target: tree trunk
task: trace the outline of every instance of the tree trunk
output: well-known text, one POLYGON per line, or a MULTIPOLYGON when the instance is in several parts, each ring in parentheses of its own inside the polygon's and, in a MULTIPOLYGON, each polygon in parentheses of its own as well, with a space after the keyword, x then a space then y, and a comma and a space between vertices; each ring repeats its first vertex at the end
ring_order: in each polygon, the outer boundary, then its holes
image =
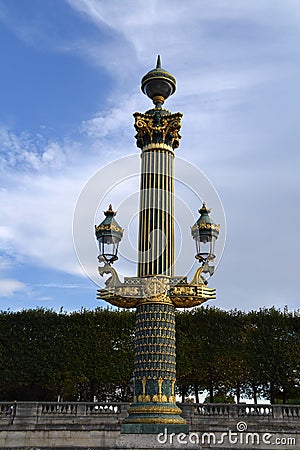
POLYGON ((185 385, 181 385, 181 389, 182 403, 186 402, 185 401, 185 397, 186 397, 187 390, 185 385))
POLYGON ((287 392, 284 386, 283 388, 283 400, 282 400, 284 405, 285 403, 286 405, 287 399, 287 392))
POLYGON ((254 404, 257 404, 257 385, 254 383, 252 383, 253 395, 254 404))
POLYGON ((240 402, 240 398, 241 394, 240 390, 240 386, 241 385, 237 384, 236 393, 237 404, 241 403, 240 402))
POLYGON ((271 382, 270 385, 270 400, 271 404, 274 404, 275 402, 275 397, 274 386, 274 382, 271 382))
POLYGON ((198 384, 195 383, 194 385, 195 397, 195 401, 196 403, 200 403, 199 394, 199 388, 198 384))
POLYGON ((94 380, 91 380, 90 383, 90 390, 89 401, 92 402, 94 401, 95 389, 95 384, 94 380))
POLYGON ((214 389, 213 382, 210 378, 209 383, 209 393, 210 403, 213 403, 214 401, 214 389))

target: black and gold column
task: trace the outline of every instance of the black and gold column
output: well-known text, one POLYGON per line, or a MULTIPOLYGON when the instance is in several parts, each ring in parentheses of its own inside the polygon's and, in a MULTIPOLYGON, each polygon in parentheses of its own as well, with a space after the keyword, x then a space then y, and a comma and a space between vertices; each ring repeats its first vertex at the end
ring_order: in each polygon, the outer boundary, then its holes
MULTIPOLYGON (((154 107, 144 113, 134 113, 137 145, 141 150, 141 174, 138 246, 139 252, 137 277, 126 277, 122 283, 119 279, 117 273, 111 266, 116 257, 109 259, 110 249, 103 255, 99 255, 99 262, 104 261, 104 266, 99 267, 99 275, 109 274, 113 275, 106 282, 106 288, 98 290, 98 298, 120 307, 136 308, 136 319, 134 375, 134 400, 129 409, 129 414, 121 426, 121 433, 160 433, 166 428, 171 432, 189 432, 186 422, 181 416, 181 410, 176 404, 175 387, 176 379, 175 308, 184 308, 196 306, 215 297, 215 290, 207 287, 205 279, 201 275, 206 269, 204 265, 198 269, 189 284, 184 276, 178 277, 174 276, 175 249, 174 236, 174 151, 179 145, 182 113, 173 114, 163 107, 164 101, 176 91, 176 79, 162 67, 158 56, 157 66, 142 78, 142 91, 153 100, 154 107)), ((98 229, 103 229, 103 223, 96 228, 96 234, 100 245, 117 245, 121 237, 121 227, 109 221, 109 230, 106 225, 104 238, 98 229)), ((201 243, 210 239, 201 230, 211 224, 202 223, 197 228, 203 233, 196 237, 201 243)))
MULTIPOLYGON (((144 424, 142 429, 154 429, 148 425, 168 424, 179 425, 185 429, 185 420, 180 417, 181 410, 176 406, 175 388, 176 376, 175 331, 175 307, 167 294, 160 299, 152 294, 159 289, 165 290, 163 276, 170 277, 174 276, 174 151, 179 145, 182 113, 173 114, 161 106, 164 102, 176 89, 176 79, 161 67, 160 58, 158 56, 157 66, 143 77, 141 85, 142 91, 152 99, 155 107, 144 113, 134 113, 137 145, 141 150, 141 173, 140 196, 138 277, 159 277, 154 280, 149 279, 147 298, 137 306, 136 325, 135 388, 135 403, 130 409, 128 424, 144 424)), ((124 426, 128 429, 137 427, 124 426)))

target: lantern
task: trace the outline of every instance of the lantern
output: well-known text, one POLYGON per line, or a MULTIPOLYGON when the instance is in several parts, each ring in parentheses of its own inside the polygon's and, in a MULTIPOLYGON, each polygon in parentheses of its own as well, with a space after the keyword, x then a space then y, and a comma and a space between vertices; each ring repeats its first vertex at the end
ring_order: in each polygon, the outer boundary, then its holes
POLYGON ((212 220, 209 215, 211 210, 206 207, 205 203, 203 203, 202 208, 199 210, 200 216, 196 223, 191 227, 192 236, 195 241, 196 247, 196 258, 204 264, 214 260, 215 256, 214 252, 215 242, 219 235, 220 225, 216 225, 212 220))
POLYGON ((123 235, 123 229, 119 225, 114 218, 116 212, 112 208, 110 204, 108 210, 104 212, 105 218, 101 224, 95 227, 95 232, 99 245, 99 249, 100 253, 98 257, 99 262, 105 261, 109 265, 118 259, 118 247, 123 235))

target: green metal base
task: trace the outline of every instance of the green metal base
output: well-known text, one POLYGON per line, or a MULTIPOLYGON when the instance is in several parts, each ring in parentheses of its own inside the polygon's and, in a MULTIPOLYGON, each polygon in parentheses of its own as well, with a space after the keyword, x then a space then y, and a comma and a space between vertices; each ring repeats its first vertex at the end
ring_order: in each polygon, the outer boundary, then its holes
POLYGON ((135 424, 125 423, 121 425, 121 434, 153 434, 157 435, 161 433, 166 433, 168 434, 173 433, 177 434, 182 433, 189 434, 189 426, 185 424, 149 424, 143 423, 135 424))

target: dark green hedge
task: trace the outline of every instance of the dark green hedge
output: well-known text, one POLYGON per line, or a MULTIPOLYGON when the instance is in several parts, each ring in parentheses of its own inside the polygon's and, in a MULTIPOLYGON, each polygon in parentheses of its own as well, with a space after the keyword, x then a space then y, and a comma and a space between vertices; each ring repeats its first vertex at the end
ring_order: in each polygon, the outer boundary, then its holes
MULTIPOLYGON (((105 309, 87 310, 71 313, 58 312, 43 309, 15 312, 0 312, 0 400, 54 400, 92 401, 95 397, 100 401, 127 401, 131 399, 130 383, 133 373, 135 315, 130 311, 120 311, 105 309)), ((232 397, 243 395, 256 400, 260 395, 274 401, 290 402, 300 402, 300 317, 298 312, 279 311, 273 308, 246 313, 238 311, 228 312, 213 308, 197 308, 191 311, 177 312, 176 326, 177 338, 177 390, 182 396, 193 394, 197 399, 200 392, 207 390, 209 401, 230 401, 232 397)))

